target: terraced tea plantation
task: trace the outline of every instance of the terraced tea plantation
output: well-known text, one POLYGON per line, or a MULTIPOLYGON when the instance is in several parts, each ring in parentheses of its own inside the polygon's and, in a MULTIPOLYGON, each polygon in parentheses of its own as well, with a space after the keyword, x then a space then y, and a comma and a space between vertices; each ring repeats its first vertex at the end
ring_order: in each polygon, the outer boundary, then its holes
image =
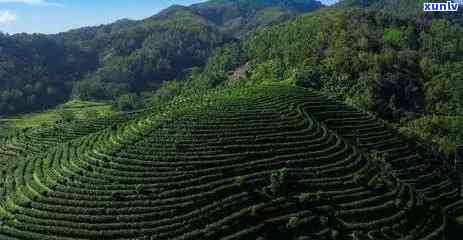
POLYGON ((434 166, 426 156, 422 156, 408 143, 374 116, 346 106, 310 90, 283 85, 265 85, 249 89, 234 89, 192 99, 185 99, 167 111, 148 115, 91 121, 47 129, 32 131, 6 139, 0 145, 0 158, 3 164, 1 183, 2 190, 0 210, 0 239, 192 239, 240 239, 265 240, 299 239, 458 239, 451 227, 453 219, 463 213, 459 187, 439 168, 434 166))

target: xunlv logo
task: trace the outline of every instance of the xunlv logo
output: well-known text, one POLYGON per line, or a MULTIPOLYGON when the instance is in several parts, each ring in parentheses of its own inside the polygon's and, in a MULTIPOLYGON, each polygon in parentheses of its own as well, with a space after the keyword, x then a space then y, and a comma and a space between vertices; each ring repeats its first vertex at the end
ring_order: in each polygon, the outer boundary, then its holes
POLYGON ((456 12, 458 9, 459 5, 458 3, 454 3, 450 1, 445 2, 447 3, 424 3, 424 4, 423 8, 425 12, 456 12))

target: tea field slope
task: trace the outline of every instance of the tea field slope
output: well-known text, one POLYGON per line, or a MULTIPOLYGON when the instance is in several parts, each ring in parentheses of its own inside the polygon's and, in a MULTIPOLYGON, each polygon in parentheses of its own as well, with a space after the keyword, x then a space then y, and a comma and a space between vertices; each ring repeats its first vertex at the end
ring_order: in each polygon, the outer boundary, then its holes
POLYGON ((1 183, 5 193, 0 205, 0 237, 8 239, 209 239, 373 239, 445 239, 448 224, 446 211, 458 209, 459 203, 458 190, 445 175, 428 167, 427 161, 412 151, 405 142, 388 130, 374 117, 347 107, 310 90, 283 85, 264 85, 246 89, 232 89, 193 99, 184 99, 168 111, 140 117, 49 148, 43 154, 26 156, 13 167, 2 171, 7 178, 1 183))
MULTIPOLYGON (((0 159, 7 157, 8 155, 19 156, 23 156, 36 154, 42 152, 50 147, 60 143, 64 143, 104 129, 105 128, 128 121, 138 113, 114 113, 108 115, 100 116, 98 115, 90 117, 80 117, 68 122, 63 121, 54 115, 49 121, 45 121, 37 125, 28 120, 26 115, 17 120, 23 122, 27 123, 26 127, 13 125, 12 127, 6 126, 5 135, 0 136, 0 159)), ((42 117, 39 113, 33 119, 42 117)), ((46 113, 42 115, 50 115, 52 114, 46 113)))
MULTIPOLYGON (((117 126, 118 124, 122 124, 129 121, 140 113, 134 112, 132 113, 115 113, 108 115, 83 118, 78 118, 69 122, 64 122, 60 120, 53 121, 37 126, 30 125, 29 127, 21 128, 16 126, 12 128, 7 126, 7 134, 4 136, 0 136, 0 165, 2 170, 0 176, 0 183, 2 187, 2 191, 0 195, 0 199, 4 199, 14 189, 5 187, 4 183, 15 177, 10 174, 11 170, 16 168, 22 161, 26 161, 31 157, 40 157, 45 155, 49 149, 61 145, 67 144, 72 141, 76 141, 92 133, 98 132, 104 129, 117 126)), ((26 116, 22 116, 19 121, 27 122, 26 116)), ((33 119, 41 118, 40 114, 36 114, 33 119)), ((47 112, 42 115, 52 115, 47 112)))

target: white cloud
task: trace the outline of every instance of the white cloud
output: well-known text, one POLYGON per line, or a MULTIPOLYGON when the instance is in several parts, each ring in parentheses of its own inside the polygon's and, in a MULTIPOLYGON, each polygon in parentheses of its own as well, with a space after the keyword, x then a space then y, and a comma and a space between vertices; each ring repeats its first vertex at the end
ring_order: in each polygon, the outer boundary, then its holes
POLYGON ((53 3, 46 0, 0 0, 0 3, 21 3, 31 5, 40 5, 44 6, 49 5, 56 6, 61 4, 55 3, 53 3))
POLYGON ((0 24, 7 24, 15 22, 17 19, 17 15, 8 11, 0 11, 0 24))

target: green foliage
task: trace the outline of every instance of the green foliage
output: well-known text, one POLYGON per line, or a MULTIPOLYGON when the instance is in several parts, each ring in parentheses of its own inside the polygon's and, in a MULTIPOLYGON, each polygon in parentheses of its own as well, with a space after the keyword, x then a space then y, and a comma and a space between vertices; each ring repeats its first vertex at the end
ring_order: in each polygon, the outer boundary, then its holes
POLYGON ((203 74, 212 80, 211 86, 216 86, 222 84, 227 78, 230 71, 234 70, 238 67, 245 62, 246 57, 241 44, 236 42, 233 42, 217 49, 216 49, 208 60, 203 74))
POLYGON ((76 97, 80 99, 92 100, 99 99, 108 99, 109 97, 104 85, 99 81, 95 81, 92 79, 85 79, 78 82, 74 85, 73 94, 76 97))
POLYGON ((425 106, 425 97, 423 81, 423 75, 419 65, 419 57, 417 52, 409 50, 397 52, 391 49, 377 59, 377 67, 375 81, 371 86, 372 100, 374 100, 373 109, 382 116, 388 119, 396 120, 410 112, 415 113, 423 113, 425 106))
MULTIPOLYGON (((235 183, 238 188, 243 191, 247 191, 248 189, 246 187, 246 181, 244 177, 240 176, 234 178, 235 183)), ((253 207, 253 212, 255 212, 255 210, 253 207)))
POLYGON ((98 116, 98 111, 93 109, 87 109, 83 114, 83 118, 86 119, 96 119, 98 116))
POLYGON ((463 72, 459 70, 463 68, 463 62, 457 61, 431 67, 432 74, 430 81, 426 83, 426 103, 427 111, 432 113, 448 115, 463 115, 463 95, 461 94, 463 91, 463 83, 461 80, 463 77, 463 72))
POLYGON ((288 182, 289 178, 288 171, 287 169, 282 169, 280 170, 272 173, 270 177, 270 185, 269 187, 271 195, 275 197, 281 196, 285 196, 287 194, 288 188, 288 182))
POLYGON ((254 82, 276 82, 284 80, 284 70, 280 61, 276 60, 272 60, 256 65, 254 69, 251 70, 251 75, 250 80, 254 82))
POLYGON ((434 115, 420 118, 409 122, 400 127, 400 131, 404 134, 413 138, 413 137, 421 139, 430 145, 438 145, 440 152, 444 153, 449 159, 453 158, 457 147, 463 140, 463 117, 439 116, 434 115))
POLYGON ((287 228, 291 230, 297 229, 301 227, 301 226, 305 224, 304 219, 301 219, 297 217, 291 217, 286 225, 287 228))
POLYGON ((400 29, 394 28, 386 28, 384 31, 384 35, 383 40, 384 38, 384 43, 388 46, 396 48, 406 48, 408 40, 405 38, 404 34, 400 29))
POLYGON ((181 82, 177 81, 168 81, 170 82, 166 82, 157 90, 156 95, 156 97, 160 98, 161 100, 166 102, 171 100, 176 96, 180 95, 182 91, 182 87, 183 85, 181 82))
POLYGON ((118 110, 123 111, 129 111, 141 108, 142 107, 142 103, 141 102, 140 97, 135 94, 124 94, 118 98, 116 103, 117 107, 118 110))
POLYGON ((298 196, 299 202, 305 204, 311 203, 318 202, 322 199, 321 196, 321 192, 317 192, 313 193, 303 193, 298 196))

